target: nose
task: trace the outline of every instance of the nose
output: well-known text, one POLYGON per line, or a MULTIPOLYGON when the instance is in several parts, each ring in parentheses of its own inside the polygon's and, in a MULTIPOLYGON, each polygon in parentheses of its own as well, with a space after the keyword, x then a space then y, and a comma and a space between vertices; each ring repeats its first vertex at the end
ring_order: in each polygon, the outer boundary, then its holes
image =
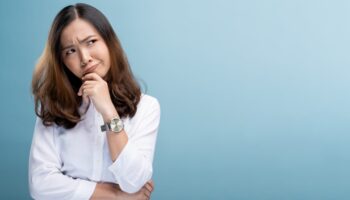
POLYGON ((87 65, 88 63, 92 61, 92 58, 88 50, 89 49, 83 48, 81 48, 80 51, 80 63, 81 67, 83 67, 87 65))

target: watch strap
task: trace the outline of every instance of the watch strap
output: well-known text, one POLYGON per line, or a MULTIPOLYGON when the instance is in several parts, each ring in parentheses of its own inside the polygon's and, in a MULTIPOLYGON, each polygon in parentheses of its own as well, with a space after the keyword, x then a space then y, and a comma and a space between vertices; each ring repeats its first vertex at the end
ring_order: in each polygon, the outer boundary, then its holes
POLYGON ((100 127, 102 132, 106 132, 110 130, 110 126, 109 123, 104 123, 106 124, 101 125, 101 127, 100 127))

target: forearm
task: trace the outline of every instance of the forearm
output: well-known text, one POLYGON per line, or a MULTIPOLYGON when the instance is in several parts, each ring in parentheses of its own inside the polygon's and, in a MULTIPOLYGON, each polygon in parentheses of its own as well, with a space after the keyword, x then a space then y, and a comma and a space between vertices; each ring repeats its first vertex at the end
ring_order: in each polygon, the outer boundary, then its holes
POLYGON ((154 187, 153 181, 148 181, 138 192, 131 194, 129 194, 124 192, 120 189, 119 185, 111 183, 97 183, 95 190, 93 194, 90 199, 91 200, 149 200, 154 187))
POLYGON ((128 141, 128 137, 125 131, 123 129, 121 132, 117 133, 109 132, 107 133, 107 137, 109 149, 110 155, 112 162, 114 162, 118 157, 127 143, 128 141))
MULTIPOLYGON (((128 137, 125 131, 123 129, 121 132, 117 133, 110 131, 107 132, 107 139, 109 148, 110 156, 113 163, 118 157, 121 152, 127 143, 128 141, 128 137)), ((104 122, 110 122, 112 118, 116 117, 120 117, 119 116, 116 110, 114 109, 115 108, 111 109, 103 115, 104 122)))
MULTIPOLYGON (((117 134, 113 133, 107 133, 106 135, 107 143, 109 147, 109 154, 113 163, 108 167, 109 171, 114 175, 114 182, 119 184, 121 189, 125 192, 130 193, 136 192, 148 181, 152 178, 153 169, 152 164, 153 157, 159 123, 160 113, 159 105, 157 101, 141 103, 138 114, 134 116, 131 122, 126 121, 126 129, 117 134)), ((117 116, 117 112, 106 115, 105 111, 104 114, 101 113, 105 122, 109 119, 117 116)), ((108 109, 108 113, 112 111, 114 109, 108 109)), ((143 101, 149 100, 147 99, 143 101)))
POLYGON ((118 198, 118 192, 122 192, 117 184, 107 183, 97 183, 94 191, 90 199, 91 200, 117 200, 118 198))

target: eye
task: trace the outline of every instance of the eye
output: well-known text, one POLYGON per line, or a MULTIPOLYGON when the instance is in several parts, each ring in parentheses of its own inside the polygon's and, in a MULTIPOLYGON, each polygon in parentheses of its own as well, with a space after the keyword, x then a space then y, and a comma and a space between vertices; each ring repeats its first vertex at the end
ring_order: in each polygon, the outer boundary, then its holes
POLYGON ((98 40, 94 39, 91 39, 93 40, 89 40, 87 43, 89 46, 93 44, 98 40))
POLYGON ((65 54, 65 55, 69 55, 74 53, 75 51, 76 53, 76 50, 72 48, 73 49, 68 49, 65 54))

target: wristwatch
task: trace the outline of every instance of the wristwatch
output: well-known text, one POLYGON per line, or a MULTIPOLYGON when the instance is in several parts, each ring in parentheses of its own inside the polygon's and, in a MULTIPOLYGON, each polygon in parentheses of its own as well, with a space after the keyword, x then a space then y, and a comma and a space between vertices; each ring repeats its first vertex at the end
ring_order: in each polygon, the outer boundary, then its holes
POLYGON ((114 117, 114 119, 113 117, 109 123, 108 122, 101 126, 101 130, 102 132, 106 131, 107 133, 107 131, 111 131, 115 133, 118 133, 122 131, 124 127, 124 125, 122 121, 119 117, 114 117))

